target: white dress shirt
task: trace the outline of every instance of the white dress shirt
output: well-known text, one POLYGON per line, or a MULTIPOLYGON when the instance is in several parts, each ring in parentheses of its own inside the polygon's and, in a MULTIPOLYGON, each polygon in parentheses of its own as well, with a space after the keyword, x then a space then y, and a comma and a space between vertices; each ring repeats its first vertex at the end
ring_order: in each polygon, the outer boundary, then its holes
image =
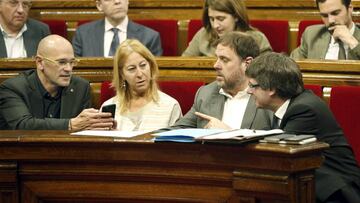
POLYGON ((278 126, 280 126, 280 125, 285 113, 286 113, 288 107, 290 102, 290 99, 287 99, 277 110, 275 113, 275 115, 278 119, 278 126))
POLYGON ((24 25, 17 35, 15 36, 10 35, 7 33, 6 32, 0 24, 0 28, 3 36, 6 48, 8 58, 18 58, 27 57, 27 55, 26 50, 24 45, 23 34, 27 29, 27 27, 25 23, 24 25))
POLYGON ((233 129, 240 129, 245 112, 250 96, 247 92, 247 90, 239 91, 234 97, 229 94, 228 94, 221 88, 219 92, 221 94, 225 96, 226 96, 226 101, 225 101, 223 114, 222 121, 233 129))
MULTIPOLYGON (((104 57, 113 57, 108 55, 110 50, 111 44, 114 34, 115 33, 111 30, 113 27, 107 19, 106 17, 105 20, 105 24, 104 43, 104 57)), ((127 28, 129 20, 127 16, 126 16, 124 20, 117 26, 115 27, 119 29, 118 35, 120 44, 127 39, 127 28)))

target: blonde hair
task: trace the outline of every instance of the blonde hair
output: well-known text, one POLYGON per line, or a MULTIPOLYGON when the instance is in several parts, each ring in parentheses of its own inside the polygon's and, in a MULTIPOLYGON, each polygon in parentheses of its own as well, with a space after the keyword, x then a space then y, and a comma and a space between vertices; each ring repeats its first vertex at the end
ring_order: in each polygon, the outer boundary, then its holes
POLYGON ((121 43, 116 52, 114 56, 113 77, 112 86, 115 87, 117 98, 118 96, 118 104, 120 108, 121 113, 125 112, 130 106, 130 102, 132 98, 131 90, 128 85, 124 77, 124 65, 130 55, 135 52, 139 54, 146 59, 150 66, 151 79, 150 80, 150 86, 145 95, 145 96, 150 98, 156 103, 159 99, 157 82, 156 81, 159 73, 158 66, 153 55, 142 43, 135 39, 128 39, 121 43))

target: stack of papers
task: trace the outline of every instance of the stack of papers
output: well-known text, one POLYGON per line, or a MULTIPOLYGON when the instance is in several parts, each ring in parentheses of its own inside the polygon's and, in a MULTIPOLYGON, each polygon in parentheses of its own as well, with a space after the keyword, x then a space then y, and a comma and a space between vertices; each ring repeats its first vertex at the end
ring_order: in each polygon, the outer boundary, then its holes
POLYGON ((228 143, 229 142, 240 143, 256 139, 258 140, 268 135, 280 134, 284 132, 280 129, 276 129, 267 131, 265 130, 261 130, 239 129, 234 130, 212 129, 179 129, 177 130, 173 130, 160 133, 154 134, 156 142, 162 141, 185 142, 194 142, 198 141, 207 142, 224 142, 228 143))
POLYGON ((198 138, 218 133, 223 132, 225 132, 225 130, 219 129, 204 129, 191 128, 187 129, 182 129, 172 130, 164 132, 153 134, 155 137, 155 141, 158 142, 163 141, 182 142, 195 142, 198 138))
POLYGON ((96 136, 109 137, 128 138, 129 138, 147 133, 148 131, 127 131, 109 130, 85 130, 83 131, 82 131, 71 133, 71 135, 90 136, 96 136))

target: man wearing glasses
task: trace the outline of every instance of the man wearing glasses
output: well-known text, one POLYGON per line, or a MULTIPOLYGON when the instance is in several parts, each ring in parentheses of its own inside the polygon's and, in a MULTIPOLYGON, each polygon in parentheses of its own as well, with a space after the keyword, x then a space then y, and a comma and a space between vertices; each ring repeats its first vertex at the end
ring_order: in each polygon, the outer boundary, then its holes
POLYGON ((74 56, 72 45, 67 40, 60 36, 56 35, 50 35, 40 41, 35 59, 37 70, 29 70, 22 73, 17 77, 6 80, 0 86, 0 129, 39 130, 72 130, 95 129, 112 129, 114 122, 110 113, 102 113, 95 109, 90 108, 90 87, 89 82, 79 77, 72 75, 72 70, 77 62, 74 56))
POLYGON ((320 98, 308 90, 304 90, 302 75, 298 66, 295 61, 284 55, 277 53, 267 53, 255 59, 245 72, 249 79, 249 85, 248 92, 254 96, 257 107, 272 110, 279 121, 279 127, 288 133, 295 134, 314 134, 319 141, 328 143, 330 147, 324 150, 322 154, 325 159, 322 165, 315 173, 316 187, 316 202, 341 203, 360 203, 360 170, 354 157, 353 151, 347 141, 342 130, 325 102, 320 98))
POLYGON ((50 34, 49 28, 46 24, 32 19, 28 19, 28 14, 32 4, 31 0, 0 0, 0 30, 1 28, 0 37, 0 57, 8 58, 31 57, 36 54, 37 46, 41 39, 50 34))
POLYGON ((218 41, 215 53, 217 60, 214 66, 216 73, 216 81, 200 88, 196 95, 194 103, 190 111, 185 114, 172 128, 203 128, 238 129, 242 128, 253 129, 271 129, 272 114, 270 111, 257 109, 253 98, 246 92, 248 80, 245 76, 245 71, 254 58, 258 56, 260 51, 256 41, 250 36, 246 34, 238 32, 230 32, 225 35, 218 41))

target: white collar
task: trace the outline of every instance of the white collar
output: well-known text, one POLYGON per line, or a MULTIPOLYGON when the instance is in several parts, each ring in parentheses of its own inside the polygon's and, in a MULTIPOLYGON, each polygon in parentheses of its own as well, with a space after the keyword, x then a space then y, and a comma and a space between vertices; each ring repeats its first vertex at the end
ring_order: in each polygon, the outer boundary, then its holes
POLYGON ((219 93, 219 94, 223 95, 228 98, 232 99, 233 98, 240 98, 246 95, 248 95, 247 91, 247 87, 245 90, 240 91, 234 96, 231 95, 226 92, 225 92, 223 88, 220 88, 219 93))
POLYGON ((290 101, 290 99, 287 99, 277 110, 275 113, 275 116, 281 120, 282 120, 282 119, 284 116, 289 105, 290 101))
MULTIPOLYGON (((18 33, 15 38, 17 38, 21 36, 22 36, 22 35, 27 29, 27 27, 26 22, 24 25, 18 33)), ((3 27, 0 23, 0 28, 2 33, 4 37, 11 38, 11 36, 9 36, 3 28, 3 27)))
MULTIPOLYGON (((126 16, 122 22, 118 25, 115 27, 117 28, 122 32, 126 33, 127 31, 128 22, 129 22, 128 16, 126 16)), ((105 18, 105 32, 111 30, 113 27, 107 18, 105 18)))

